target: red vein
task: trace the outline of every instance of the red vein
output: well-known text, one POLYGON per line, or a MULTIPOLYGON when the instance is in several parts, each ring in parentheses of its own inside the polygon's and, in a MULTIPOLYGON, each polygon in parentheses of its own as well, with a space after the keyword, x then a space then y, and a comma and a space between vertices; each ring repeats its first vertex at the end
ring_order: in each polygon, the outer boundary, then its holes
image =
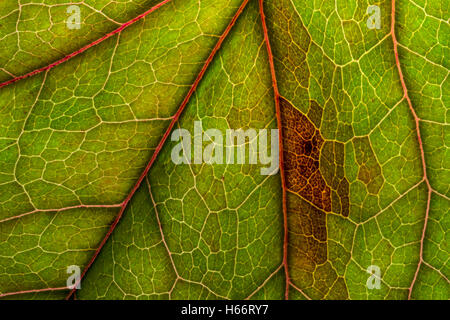
POLYGON ((27 290, 15 292, 6 293, 0 294, 0 298, 8 296, 23 294, 32 293, 36 293, 52 291, 64 290, 68 290, 70 288, 66 287, 58 287, 56 288, 49 288, 37 289, 27 290))
POLYGON ((162 224, 160 219, 157 207, 157 205, 153 197, 153 196, 150 184, 148 180, 148 178, 145 178, 148 189, 148 192, 150 196, 155 212, 155 214, 160 232, 162 242, 167 252, 171 263, 177 278, 175 281, 175 283, 178 279, 182 279, 179 275, 171 252, 165 239, 165 234, 164 236, 162 224))
POLYGON ((58 212, 65 211, 73 209, 86 208, 86 209, 91 208, 116 208, 121 207, 122 203, 118 204, 108 205, 78 205, 60 208, 58 209, 35 209, 35 210, 14 216, 10 217, 0 220, 0 224, 1 223, 16 219, 36 213, 43 212, 58 212))
POLYGON ((140 20, 149 14, 153 12, 172 0, 165 0, 154 6, 145 12, 127 22, 126 22, 116 29, 100 38, 76 51, 69 54, 61 59, 46 66, 35 70, 24 75, 19 76, 9 80, 0 84, 0 88, 6 86, 15 82, 34 75, 50 69, 78 55, 92 47, 100 43, 116 34, 121 32, 122 30, 140 20))
POLYGON ((243 11, 249 0, 244 0, 225 30, 219 38, 216 44, 209 55, 186 96, 178 109, 160 141, 147 165, 129 194, 122 204, 119 213, 88 264, 85 268, 80 278, 72 290, 66 298, 67 300, 73 295, 76 289, 78 282, 79 284, 93 263, 108 239, 114 230, 121 218, 129 202, 141 184, 143 180, 152 166, 161 150, 173 127, 178 120, 187 104, 192 96, 211 62, 240 15, 243 11))
POLYGON ((277 120, 277 125, 279 129, 279 166, 281 178, 282 190, 282 204, 283 208, 284 230, 283 253, 283 266, 284 264, 286 282, 285 289, 285 300, 289 299, 289 285, 290 281, 288 269, 288 259, 287 255, 288 249, 288 227, 287 216, 286 193, 286 185, 284 171, 283 150, 282 131, 281 114, 279 102, 279 94, 272 52, 269 39, 267 27, 266 25, 263 4, 263 0, 259 0, 260 13, 262 25, 268 56, 271 73, 273 87, 277 120))
POLYGON ((420 150, 423 169, 423 181, 425 181, 428 189, 427 204, 422 233, 420 244, 419 262, 416 271, 409 289, 408 299, 411 299, 412 292, 413 288, 418 276, 419 272, 421 266, 424 261, 423 256, 424 243, 426 231, 430 208, 431 197, 432 189, 427 175, 425 157, 423 145, 420 130, 420 119, 417 115, 414 109, 410 98, 408 92, 404 78, 400 64, 398 52, 398 43, 395 33, 395 25, 396 21, 395 16, 395 0, 392 0, 391 17, 391 31, 390 31, 392 38, 396 64, 398 71, 400 80, 405 98, 408 104, 410 110, 415 120, 416 132, 420 150))
POLYGON ((296 286, 291 282, 290 285, 296 290, 300 293, 308 300, 312 300, 309 296, 304 293, 301 289, 296 286))
POLYGON ((250 295, 245 298, 245 300, 249 300, 250 299, 260 290, 268 283, 270 279, 272 279, 275 274, 279 272, 281 268, 284 268, 284 266, 285 265, 281 264, 262 282, 262 284, 257 287, 250 295))

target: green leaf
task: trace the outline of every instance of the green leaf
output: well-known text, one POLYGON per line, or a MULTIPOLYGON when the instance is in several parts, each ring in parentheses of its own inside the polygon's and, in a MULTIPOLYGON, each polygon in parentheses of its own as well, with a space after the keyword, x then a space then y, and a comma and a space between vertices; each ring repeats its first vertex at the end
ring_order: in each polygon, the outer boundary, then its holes
MULTIPOLYGON (((448 119, 449 93, 449 7, 437 0, 419 1, 394 0, 375 3, 380 10, 380 28, 368 28, 371 2, 319 2, 311 0, 246 0, 84 1, 80 5, 81 29, 69 29, 66 24, 70 3, 52 0, 0 3, 3 26, 0 32, 0 137, 0 298, 12 299, 93 299, 449 299, 450 132, 448 119), (280 129, 279 170, 274 174, 260 174, 267 164, 252 163, 246 154, 244 163, 205 163, 176 164, 171 156, 179 142, 170 135, 177 129, 186 129, 195 141, 199 122, 203 129, 232 130, 280 129), (78 266, 81 271, 80 290, 68 288, 69 266, 78 266), (379 277, 369 274, 371 270, 380 270, 379 277)), ((201 152, 211 144, 203 139, 201 152)), ((195 147, 186 153, 194 158, 195 147)))

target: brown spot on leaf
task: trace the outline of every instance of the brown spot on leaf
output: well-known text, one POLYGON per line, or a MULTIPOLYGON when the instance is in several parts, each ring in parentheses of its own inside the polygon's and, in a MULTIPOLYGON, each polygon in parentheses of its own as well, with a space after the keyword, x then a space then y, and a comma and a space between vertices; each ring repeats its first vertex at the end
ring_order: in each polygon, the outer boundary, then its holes
POLYGON ((349 205, 348 196, 349 187, 347 179, 344 177, 343 162, 343 144, 330 148, 326 149, 331 155, 326 156, 325 159, 331 159, 330 164, 331 168, 325 167, 325 171, 331 171, 324 175, 321 171, 322 148, 325 142, 320 132, 308 118, 290 104, 287 100, 280 98, 280 106, 282 115, 284 158, 284 162, 287 188, 326 212, 335 212, 348 216, 349 205), (338 196, 333 201, 332 196, 332 189, 336 191, 338 196))
MULTIPOLYGON (((282 117, 282 124, 285 176, 287 189, 303 198, 322 210, 348 216, 349 212, 349 184, 344 174, 344 144, 337 142, 324 140, 319 130, 306 116, 292 106, 290 102, 280 97, 280 106, 282 117)), ((317 115, 321 107, 315 102, 311 101, 309 115, 317 115), (317 110, 311 112, 311 108, 317 110)), ((320 119, 316 118, 314 123, 320 123, 320 119)))
MULTIPOLYGON (((304 115, 285 99, 279 98, 282 121, 283 148, 285 181, 288 192, 286 201, 288 216, 289 245, 288 256, 292 281, 302 288, 314 287, 319 298, 326 295, 330 287, 338 280, 338 276, 327 259, 327 212, 333 212, 347 217, 349 213, 349 184, 344 171, 344 144, 336 141, 325 141, 316 125, 320 125, 322 113, 321 108, 316 102, 311 101, 308 116, 304 115), (324 283, 323 279, 329 282, 324 283)), ((337 296, 345 296, 345 286, 340 280, 339 286, 333 294, 337 296)))

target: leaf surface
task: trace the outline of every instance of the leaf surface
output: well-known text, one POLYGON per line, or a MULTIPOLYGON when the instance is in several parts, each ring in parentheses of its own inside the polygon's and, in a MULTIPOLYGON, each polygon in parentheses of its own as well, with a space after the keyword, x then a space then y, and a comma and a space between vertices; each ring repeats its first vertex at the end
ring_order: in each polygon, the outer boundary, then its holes
POLYGON ((4 19, 0 48, 0 98, 0 298, 32 299, 145 299, 450 299, 448 239, 450 198, 449 115, 449 4, 436 1, 381 1, 380 29, 367 28, 369 2, 319 2, 310 0, 146 1, 87 1, 81 2, 83 22, 80 30, 70 30, 65 27, 67 3, 47 0, 0 4, 0 14, 4 19), (201 121, 203 131, 214 128, 222 132, 232 129, 280 129, 279 168, 273 175, 261 175, 262 163, 251 164, 248 155, 243 164, 196 163, 176 165, 170 156, 178 142, 170 139, 174 129, 186 129, 195 140, 195 126, 201 121), (83 270, 80 291, 67 289, 67 266, 78 265, 83 270), (369 289, 369 266, 380 268, 380 289, 369 289))

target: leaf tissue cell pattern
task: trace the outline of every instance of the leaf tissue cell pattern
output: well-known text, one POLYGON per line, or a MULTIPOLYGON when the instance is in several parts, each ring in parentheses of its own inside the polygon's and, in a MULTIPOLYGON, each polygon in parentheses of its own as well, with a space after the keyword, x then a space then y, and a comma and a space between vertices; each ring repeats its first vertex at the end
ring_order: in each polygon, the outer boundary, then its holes
POLYGON ((450 182, 449 79, 450 13, 449 2, 392 0, 373 3, 367 1, 259 0, 168 0, 94 1, 17 0, 0 2, 0 268, 0 299, 315 299, 450 299, 449 231, 450 182), (279 129, 279 173, 267 176, 260 175, 261 164, 174 164, 170 153, 177 142, 169 139, 173 129, 186 129, 193 137, 195 121, 202 121, 203 129, 279 129), (67 28, 67 8, 74 4, 80 8, 80 29, 67 28), (80 266, 80 290, 67 287, 68 266, 80 266), (380 29, 367 28, 368 6, 380 6, 380 29), (380 287, 368 286, 370 265, 380 269, 380 287))

